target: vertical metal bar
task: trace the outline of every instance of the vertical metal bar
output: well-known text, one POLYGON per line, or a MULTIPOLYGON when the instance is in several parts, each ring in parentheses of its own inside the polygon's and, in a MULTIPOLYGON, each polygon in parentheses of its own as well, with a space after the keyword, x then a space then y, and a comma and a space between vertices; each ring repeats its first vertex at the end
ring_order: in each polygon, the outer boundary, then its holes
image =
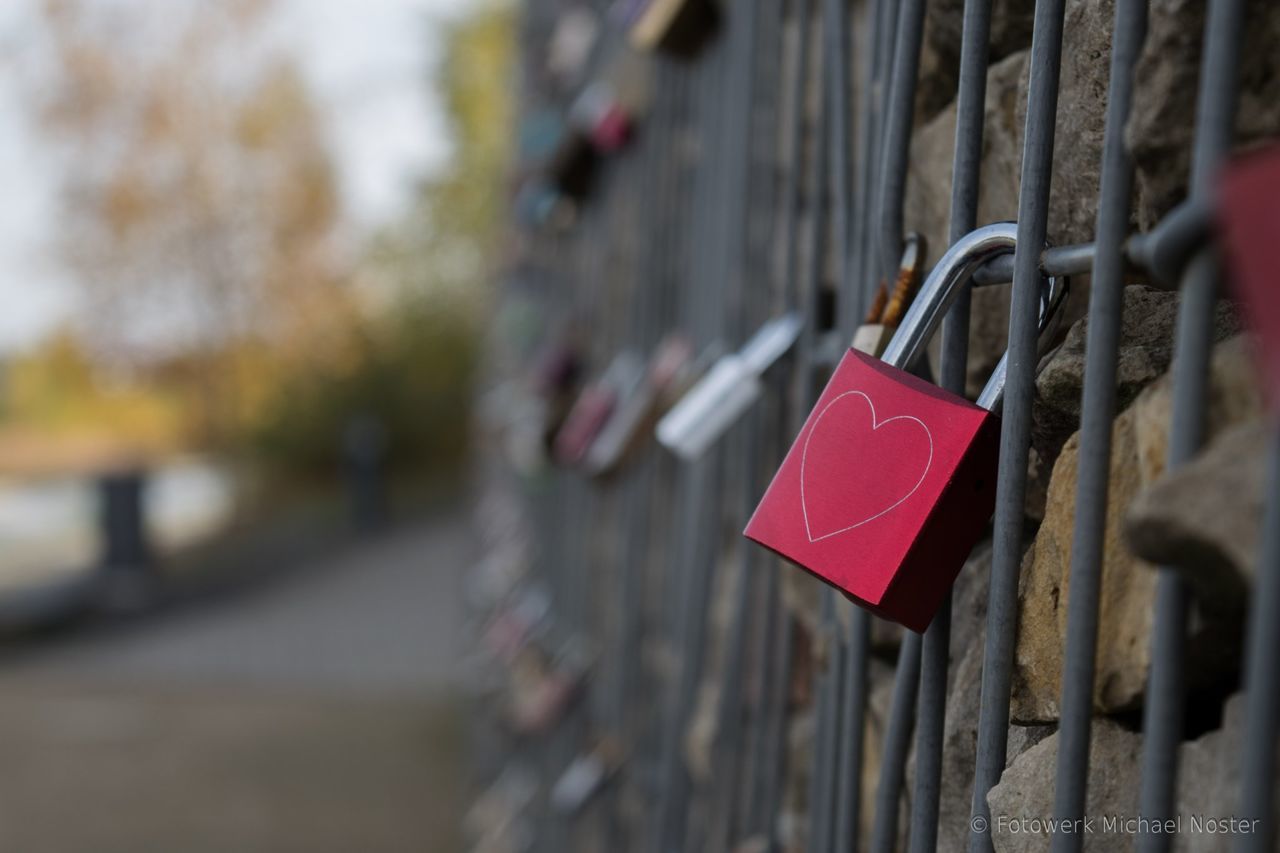
MULTIPOLYGON (((1178 745, 1183 734, 1185 690, 1184 667, 1188 594, 1184 583, 1174 570, 1162 567, 1159 572, 1151 650, 1151 668, 1145 704, 1140 815, 1156 822, 1174 817, 1175 807, 1178 745)), ((1203 440, 1214 305, 1216 299, 1218 267, 1212 252, 1205 250, 1192 259, 1183 276, 1172 370, 1173 394, 1167 465, 1170 470, 1181 466, 1198 450, 1203 440)), ((1237 61, 1242 36, 1244 0, 1222 0, 1208 5, 1197 112, 1191 181, 1193 195, 1205 198, 1212 192, 1212 181, 1230 146, 1235 116, 1237 61)), ((1145 833, 1137 838, 1137 849, 1146 853, 1170 849, 1169 836, 1145 833)))
MULTIPOLYGON (((877 99, 873 93, 873 79, 878 71, 880 22, 890 18, 885 2, 878 0, 873 4, 863 44, 866 57, 858 107, 857 184, 854 190, 847 263, 840 301, 840 333, 850 339, 859 321, 870 290, 867 260, 870 241, 869 213, 875 194, 872 185, 876 123, 873 115, 877 99)), ((866 711, 869 695, 870 616, 864 609, 855 607, 851 615, 845 659, 843 706, 836 787, 836 818, 833 840, 834 850, 847 851, 855 848, 860 828, 866 711)), ((839 57, 847 56, 845 23, 836 21, 841 31, 839 57)), ((835 77, 844 93, 847 58, 843 59, 835 77)), ((838 5, 840 20, 844 18, 843 0, 838 5)))
MULTIPOLYGON (((747 640, 754 611, 759 552, 754 548, 741 548, 739 588, 733 611, 718 717, 713 784, 712 828, 708 836, 710 849, 729 851, 732 846, 740 785, 738 781, 746 763, 743 754, 746 668, 750 660, 747 640)), ((743 211, 735 224, 726 251, 727 276, 741 283, 739 316, 744 333, 760 314, 752 302, 761 296, 747 256, 754 215, 752 140, 757 108, 756 87, 758 40, 761 18, 772 13, 757 0, 745 0, 734 19, 742 25, 731 77, 743 80, 736 91, 729 129, 735 148, 728 165, 730 186, 738 196, 724 207, 743 211)), ((742 501, 735 526, 751 513, 762 469, 758 451, 762 438, 763 426, 758 408, 750 412, 743 427, 739 469, 742 477, 740 487, 742 501)))
POLYGON ((775 600, 779 631, 775 660, 773 666, 776 679, 773 707, 768 718, 769 725, 765 734, 766 753, 762 777, 763 789, 759 819, 772 848, 776 845, 777 827, 776 820, 780 805, 782 776, 786 772, 787 742, 786 732, 787 712, 790 706, 791 686, 794 646, 795 620, 779 597, 775 600))
MULTIPOLYGON (((991 0, 965 0, 956 108, 957 120, 953 166, 953 180, 950 204, 949 241, 953 243, 976 227, 980 181, 991 20, 991 0)), ((949 347, 954 348, 967 343, 967 328, 960 330, 957 323, 950 322, 953 333, 964 333, 949 347)), ((944 347, 947 346, 948 327, 944 324, 944 347)), ((951 359, 962 369, 965 359, 951 359)), ((958 316, 954 307, 948 319, 958 316)), ((967 288, 962 298, 969 294, 967 288)))
POLYGON ((904 228, 904 197, 910 148, 926 4, 924 0, 902 0, 899 8, 884 136, 879 203, 880 241, 879 269, 887 280, 892 281, 902 253, 904 228))
POLYGON ((765 814, 772 783, 769 772, 771 749, 770 735, 773 731, 772 719, 777 703, 775 696, 784 692, 775 685, 781 677, 781 671, 777 665, 777 651, 782 645, 782 615, 780 611, 779 574, 777 567, 771 566, 766 568, 763 610, 765 621, 761 634, 760 650, 762 670, 760 692, 760 709, 755 740, 752 750, 752 777, 747 794, 744 825, 746 834, 768 833, 772 839, 772 831, 765 814))
MULTIPOLYGON (((709 850, 731 850, 737 784, 744 762, 740 742, 743 729, 744 685, 749 658, 748 639, 753 599, 754 580, 759 568, 756 549, 743 547, 740 562, 740 573, 726 653, 728 658, 724 670, 717 716, 717 728, 713 782, 719 787, 715 793, 720 809, 714 815, 715 825, 711 832, 709 850)), ((756 456, 752 451, 759 446, 761 424, 754 411, 744 424, 743 445, 749 451, 743 455, 744 463, 742 494, 749 505, 759 476, 756 456)))
MULTIPOLYGON (((883 141, 878 219, 880 223, 880 272, 891 281, 899 264, 903 237, 903 205, 924 24, 925 0, 903 0, 897 14, 883 141)), ((905 776, 905 767, 915 715, 921 659, 921 636, 907 631, 900 648, 891 711, 882 754, 870 848, 877 853, 890 853, 895 848, 898 825, 898 804, 905 776)))
POLYGON ((836 792, 838 806, 833 841, 833 850, 848 851, 855 848, 858 836, 861 799, 861 775, 864 761, 866 708, 869 699, 868 678, 870 643, 870 614, 865 610, 856 606, 852 612, 844 660, 845 666, 842 724, 836 792))
MULTIPOLYGON (((817 43, 816 72, 811 78, 816 94, 817 113, 810 153, 808 255, 802 294, 806 324, 800 347, 799 369, 802 379, 801 394, 795 414, 800 419, 811 405, 816 394, 811 358, 815 337, 819 299, 828 248, 827 215, 831 137, 829 132, 830 50, 829 39, 817 43)), ((814 756, 810 788, 810 849, 817 851, 826 849, 831 834, 834 757, 838 736, 839 670, 829 665, 817 677, 817 722, 814 740, 814 756)), ((830 665, 835 657, 834 593, 829 586, 821 589, 820 629, 828 646, 830 665)), ((807 30, 817 27, 822 21, 811 13, 803 22, 807 30)))
MULTIPOLYGON (((991 0, 965 0, 964 17, 956 108, 957 117, 950 210, 949 241, 953 243, 976 226, 985 108, 985 96, 991 20, 991 0)), ((909 841, 911 853, 931 853, 936 849, 940 801, 952 603, 949 591, 923 639, 920 697, 916 754, 916 779, 909 841)), ((940 370, 942 387, 955 393, 964 394, 968 349, 970 290, 966 287, 944 319, 940 370)))
MULTIPOLYGON (((772 309, 774 282, 769 264, 759 262, 769 256, 761 251, 776 226, 778 137, 776 130, 783 98, 781 81, 776 80, 772 70, 782 66, 784 44, 782 20, 783 0, 762 0, 760 5, 759 46, 754 54, 761 69, 760 88, 764 93, 766 108, 757 106, 755 124, 751 130, 752 138, 760 142, 759 157, 755 164, 763 179, 757 181, 754 203, 760 206, 748 244, 755 260, 746 267, 757 297, 750 305, 750 326, 758 322, 772 309)), ((778 569, 773 563, 756 561, 754 574, 761 575, 759 601, 753 602, 753 633, 751 661, 755 669, 752 685, 748 733, 742 750, 747 761, 729 838, 734 841, 764 831, 761 805, 766 794, 765 775, 775 679, 773 649, 779 644, 778 569)), ((750 417, 760 424, 758 454, 770 454, 779 441, 775 413, 782 395, 778 386, 781 376, 767 377, 766 386, 770 392, 750 417)), ((765 456, 757 473, 763 475, 768 465, 765 456)), ((753 497, 759 494, 760 483, 753 485, 753 497)))
POLYGON ((843 804, 838 798, 840 783, 840 758, 844 751, 843 739, 844 731, 841 721, 850 711, 845 704, 846 690, 846 674, 848 650, 840 635, 840 624, 833 615, 830 636, 830 703, 831 727, 830 742, 827 747, 828 765, 824 784, 826 789, 824 800, 825 813, 820 841, 823 846, 819 849, 837 851, 836 831, 843 804))
POLYGON ((830 138, 829 145, 832 192, 832 226, 837 254, 838 294, 843 316, 850 314, 844 305, 852 305, 854 318, 860 313, 859 301, 853 278, 850 204, 852 189, 850 182, 848 49, 849 41, 846 0, 823 0, 823 26, 825 38, 825 72, 827 76, 827 120, 830 138))
MULTIPOLYGON (((626 657, 621 666, 624 689, 624 742, 631 755, 626 778, 636 794, 644 794, 652 774, 644 743, 651 726, 644 709, 647 703, 635 701, 645 695, 650 683, 643 661, 643 652, 651 620, 644 606, 646 591, 652 582, 655 557, 665 562, 661 537, 654 537, 653 526, 664 518, 656 503, 664 488, 662 459, 647 455, 633 475, 638 496, 636 513, 630 518, 629 542, 624 560, 628 563, 623 590, 621 629, 625 639, 626 657)), ((640 259, 646 277, 638 285, 650 294, 649 340, 656 340, 670 321, 672 296, 679 291, 671 271, 671 243, 668 219, 677 219, 682 209, 673 196, 675 171, 670 141, 678 129, 681 100, 677 78, 668 67, 656 68, 654 130, 640 139, 641 145, 648 141, 651 160, 642 180, 653 199, 652 206, 644 211, 650 251, 643 252, 640 259)), ((643 829, 650 821, 624 813, 618 807, 622 794, 615 800, 610 850, 642 849, 643 829)))
MULTIPOLYGON (((852 326, 861 312, 862 293, 854 278, 854 241, 852 237, 848 98, 849 33, 846 0, 824 0, 825 66, 827 92, 833 227, 837 269, 838 328, 843 335, 852 335, 852 326)), ((867 644, 843 643, 838 624, 833 621, 829 635, 833 656, 830 680, 831 702, 834 708, 831 724, 833 747, 829 749, 828 793, 821 848, 834 850, 849 849, 840 840, 847 836, 856 803, 850 803, 850 778, 854 761, 860 759, 864 713, 861 706, 855 708, 853 702, 861 702, 866 692, 849 681, 865 669, 867 644), (861 665, 851 657, 855 654, 863 655, 861 665)))
POLYGON ((832 766, 831 734, 836 727, 834 697, 838 694, 834 678, 835 668, 834 600, 829 589, 824 588, 821 595, 820 633, 825 655, 821 668, 816 676, 817 687, 815 699, 815 730, 811 755, 809 790, 809 841, 807 849, 816 853, 827 849, 827 829, 830 819, 830 781, 832 766))
MULTIPOLYGON (((794 643, 794 622, 782 599, 778 565, 767 566, 763 607, 765 616, 760 716, 751 764, 753 776, 747 795, 745 827, 750 834, 764 834, 772 849, 776 841, 781 782, 786 763, 786 734, 794 643)), ((795 38, 790 62, 779 63, 793 74, 780 117, 782 129, 779 156, 790 161, 784 171, 779 197, 782 212, 776 222, 781 231, 783 261, 778 289, 783 305, 792 310, 800 306, 797 240, 802 161, 800 146, 809 51, 809 3, 805 0, 793 0, 786 11, 779 9, 777 15, 780 59, 787 59, 786 14, 792 18, 795 38)), ((765 401, 767 431, 775 442, 788 433, 784 375, 780 373, 769 381, 775 384, 776 396, 765 401)))
MULTIPOLYGON (((717 507, 711 497, 717 493, 715 486, 721 454, 717 451, 687 466, 682 490, 686 501, 679 528, 677 559, 672 566, 679 582, 672 584, 675 649, 678 656, 678 675, 668 697, 662 744, 656 851, 662 853, 683 847, 691 785, 683 753, 684 734, 693 710, 701 674, 706 635, 706 613, 714 571, 714 545, 708 532, 718 529, 717 507)), ((723 320, 723 288, 724 232, 718 212, 724 189, 722 160, 704 157, 699 160, 694 182, 695 194, 691 207, 697 249, 688 255, 687 279, 700 285, 685 289, 691 331, 702 339, 717 337, 723 320)), ((698 132, 706 152, 715 150, 723 132, 725 103, 719 84, 725 77, 725 52, 721 45, 697 80, 699 101, 698 132)))
POLYGON ((799 209, 803 182, 797 173, 803 161, 801 153, 810 44, 810 0, 794 0, 793 12, 796 30, 796 50, 794 62, 794 78, 791 92, 783 153, 792 160, 788 169, 783 226, 783 263, 782 270, 785 285, 791 294, 790 300, 794 305, 800 301, 798 293, 798 231, 799 209))
POLYGON ((875 0, 869 55, 869 74, 867 83, 866 110, 863 131, 862 159, 863 163, 862 215, 858 224, 859 269, 864 302, 870 299, 880 279, 877 245, 873 224, 878 221, 880 198, 879 187, 873 179, 880 165, 883 148, 883 122, 887 93, 887 80, 892 63, 894 37, 898 16, 892 0, 875 0))
POLYGON ((936 849, 942 768, 947 678, 951 624, 952 599, 949 592, 923 637, 916 757, 916 775, 909 837, 910 853, 931 853, 936 849))
POLYGON ((876 797, 876 807, 870 845, 871 853, 892 853, 896 848, 900 798, 905 772, 905 761, 909 745, 914 716, 914 708, 919 682, 921 654, 921 635, 907 630, 900 647, 890 712, 882 757, 876 797))
POLYGON ((1038 303, 1041 280, 1038 257, 1045 242, 1064 19, 1064 0, 1037 0, 1030 60, 1030 76, 1021 179, 1013 292, 1009 332, 1008 377, 1003 407, 986 643, 984 659, 975 782, 972 804, 970 850, 975 852, 992 850, 987 792, 997 783, 1005 765, 1011 679, 1017 612, 1018 573, 1021 561, 1027 464, 1030 445, 1031 408, 1037 360, 1038 303))
POLYGON ((1280 724, 1280 620, 1276 617, 1280 612, 1280 430, 1273 427, 1267 486, 1267 496, 1261 521, 1262 539, 1251 607, 1244 687, 1246 692, 1245 729, 1242 742, 1240 819, 1249 822, 1249 831, 1239 834, 1234 846, 1237 853, 1266 853, 1274 849, 1275 833, 1274 803, 1277 741, 1280 724))
MULTIPOLYGON (((1108 489, 1124 280, 1124 243, 1127 233, 1134 168, 1123 139, 1132 101, 1134 69, 1146 33, 1147 1, 1116 4, 1105 133, 1088 324, 1073 539, 1071 554, 1066 647, 1064 656, 1055 805, 1055 817, 1065 825, 1083 819, 1085 812, 1108 489)), ((1053 850, 1062 853, 1081 850, 1083 833, 1059 832, 1054 835, 1053 850)))

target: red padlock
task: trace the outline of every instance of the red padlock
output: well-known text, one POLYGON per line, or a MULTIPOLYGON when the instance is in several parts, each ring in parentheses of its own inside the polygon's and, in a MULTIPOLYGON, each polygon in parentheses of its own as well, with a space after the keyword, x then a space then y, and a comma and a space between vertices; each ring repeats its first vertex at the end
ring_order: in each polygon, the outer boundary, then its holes
POLYGON ((1280 240, 1280 144, 1273 144, 1235 159, 1223 170, 1219 181, 1216 217, 1230 275, 1227 280, 1241 303, 1241 314, 1256 337, 1258 345, 1255 349, 1268 403, 1273 410, 1280 411, 1280 292, 1277 288, 1275 252, 1280 240))
MULTIPOLYGON (((837 367, 748 524, 744 535, 836 587, 870 611, 915 631, 924 632, 968 554, 982 534, 994 508, 999 435, 998 408, 1004 386, 1005 360, 1001 361, 976 404, 907 373, 920 356, 947 309, 978 267, 993 257, 1013 250, 1017 226, 1000 222, 977 230, 958 241, 938 262, 880 360, 850 349, 837 367)), ((1046 329, 1065 293, 1066 280, 1048 279, 1042 303, 1041 330, 1046 329)))

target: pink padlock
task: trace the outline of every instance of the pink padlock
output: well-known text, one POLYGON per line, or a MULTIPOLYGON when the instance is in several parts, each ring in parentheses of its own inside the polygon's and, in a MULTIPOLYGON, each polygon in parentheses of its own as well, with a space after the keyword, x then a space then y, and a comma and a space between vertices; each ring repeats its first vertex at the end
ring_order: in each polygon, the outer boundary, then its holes
POLYGON ((571 122, 589 137, 595 148, 602 153, 610 153, 618 151, 629 141, 632 130, 632 118, 619 99, 612 86, 603 81, 595 81, 582 92, 571 107, 570 114, 571 122))

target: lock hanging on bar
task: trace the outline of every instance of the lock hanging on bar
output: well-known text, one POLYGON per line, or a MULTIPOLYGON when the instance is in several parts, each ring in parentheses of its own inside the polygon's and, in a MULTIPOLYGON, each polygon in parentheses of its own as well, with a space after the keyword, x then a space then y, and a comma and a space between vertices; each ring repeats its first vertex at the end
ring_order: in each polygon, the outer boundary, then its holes
MULTIPOLYGON (((837 588, 866 609, 917 632, 924 632, 975 543, 981 536, 994 509, 999 439, 998 411, 1005 382, 1006 358, 1002 358, 976 404, 909 374, 947 311, 979 266, 1015 247, 1016 224, 998 223, 980 228, 963 237, 940 259, 879 360, 855 349, 847 351, 820 397, 746 527, 745 535, 837 588)), ((1067 290, 1066 279, 1048 278, 1043 286, 1040 315, 1041 341, 1045 339, 1067 290)))
POLYGON ((922 235, 913 232, 906 237, 899 269, 891 291, 886 281, 882 283, 863 323, 856 331, 852 343, 852 348, 872 356, 881 356, 895 331, 902 322, 905 312, 913 299, 921 278, 925 260, 927 242, 922 235))
POLYGON ((658 442, 686 462, 696 461, 738 421, 763 394, 762 375, 796 343, 803 325, 801 315, 792 313, 771 320, 764 324, 739 352, 723 355, 657 424, 655 432, 658 442))

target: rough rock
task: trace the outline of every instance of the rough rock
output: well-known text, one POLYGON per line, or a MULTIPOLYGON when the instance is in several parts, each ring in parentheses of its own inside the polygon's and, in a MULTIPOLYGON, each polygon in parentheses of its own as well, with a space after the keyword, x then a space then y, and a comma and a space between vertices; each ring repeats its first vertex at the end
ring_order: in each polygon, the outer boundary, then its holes
MULTIPOLYGON (((1179 766, 1177 793, 1178 811, 1186 825, 1193 815, 1229 816, 1238 811, 1241 746, 1243 741, 1244 707, 1243 694, 1238 694, 1227 701, 1223 710, 1222 726, 1182 745, 1179 752, 1179 766)), ((1230 848, 1229 839, 1202 835, 1194 832, 1183 832, 1176 849, 1187 852, 1225 851, 1230 848)))
MULTIPOLYGON (((1028 501, 1028 516, 1042 518, 1048 481, 1052 466, 1068 437, 1079 428, 1086 358, 1087 318, 1082 318, 1071 326, 1060 346, 1042 362, 1036 385, 1036 399, 1033 411, 1033 461, 1028 491, 1040 498, 1028 501)), ((1124 288, 1119 351, 1116 372, 1116 412, 1123 412, 1144 388, 1166 371, 1172 359, 1179 297, 1177 293, 1138 285, 1130 285, 1124 288)), ((1216 308, 1213 341, 1220 341, 1239 331, 1239 322, 1231 305, 1223 300, 1216 308)))
MULTIPOLYGON (((928 4, 917 98, 917 122, 930 119, 954 99, 958 84, 958 69, 963 27, 963 0, 940 0, 928 4)), ((1034 13, 1034 0, 996 0, 992 4, 988 63, 996 62, 1030 46, 1034 13)))
MULTIPOLYGON (((1240 838, 1240 833, 1223 832, 1220 824, 1215 832, 1204 821, 1208 818, 1228 818, 1239 813, 1240 768, 1246 722, 1244 694, 1235 694, 1224 704, 1221 727, 1182 745, 1179 755, 1179 773, 1177 793, 1178 810, 1183 822, 1183 832, 1176 837, 1173 849, 1178 853, 1227 853, 1240 838), (1193 817, 1202 821, 1200 826, 1192 826, 1193 817)), ((1280 810, 1280 788, 1272 808, 1280 810)))
POLYGON ((1246 596, 1255 571, 1268 453, 1272 431, 1261 418, 1226 430, 1197 458, 1173 472, 1167 472, 1135 500, 1128 513, 1124 532, 1134 553, 1154 564, 1171 566, 1183 572, 1202 606, 1224 618, 1243 617, 1247 609, 1246 596))
MULTIPOLYGON (((944 747, 939 808, 938 850, 959 853, 967 849, 977 743, 977 729, 980 713, 981 678, 985 635, 985 630, 963 649, 957 663, 953 654, 944 731, 944 747)), ((1006 761, 1011 763, 1026 751, 1054 732, 1051 726, 1024 727, 1010 726, 1006 761)))
POLYGON ((976 546, 958 576, 953 589, 952 621, 950 649, 952 662, 956 662, 974 645, 981 645, 983 641, 989 591, 989 579, 992 551, 991 540, 985 540, 976 546))
MULTIPOLYGON (((1113 0, 1072 0, 1067 8, 1049 216, 1049 243, 1056 245, 1091 241, 1093 235, 1104 123, 1113 0)), ((1009 54, 988 69, 978 219, 980 223, 1016 219, 1025 121, 1029 52, 1024 49, 1009 54)), ((954 102, 916 130, 905 204, 910 214, 906 227, 923 233, 937 256, 947 244, 952 162, 956 118, 954 102)), ((968 392, 976 395, 1003 352, 1009 307, 1009 287, 1001 286, 975 290, 971 319, 968 392)), ((1067 326, 1082 314, 1087 304, 1087 276, 1074 281, 1072 297, 1064 310, 1067 326)), ((1011 33, 1021 33, 1026 22, 1022 5, 1013 3, 1007 14, 1011 33)), ((955 28, 953 12, 939 12, 937 29, 955 28)))
MULTIPOLYGON (((1055 734, 1033 746, 1012 762, 987 798, 991 813, 993 846, 1000 853, 1028 853, 1048 849, 1053 834, 1040 822, 1053 816, 1057 765, 1058 739, 1055 734)), ((1136 815, 1140 781, 1141 737, 1104 718, 1093 721, 1085 814, 1099 819, 1104 815, 1136 815)), ((1105 851, 1130 851, 1134 838, 1122 833, 1107 833, 1096 823, 1092 833, 1086 835, 1084 849, 1093 853, 1105 851)))
MULTIPOLYGON (((985 622, 989 585, 991 549, 989 541, 978 546, 959 576, 954 590, 951 653, 947 706, 944 727, 944 750, 941 783, 938 849, 942 851, 962 851, 966 849, 976 755, 976 734, 980 708, 981 675, 985 646, 985 622)), ((1010 761, 1053 730, 1049 727, 1011 727, 1007 756, 1010 761)), ((915 770, 913 757, 908 779, 914 785, 915 770)))
MULTIPOLYGON (((1059 96, 1056 120, 1048 228, 1049 242, 1054 245, 1088 242, 1094 237, 1101 165, 1115 0, 1069 0, 1065 16, 1059 96)), ((1025 82, 1020 101, 1025 104, 1025 82)))
MULTIPOLYGON (((1028 53, 1023 49, 992 65, 988 70, 984 125, 985 129, 978 218, 981 223, 1016 219, 1018 194, 1018 165, 1021 154, 1021 130, 1018 100, 1021 81, 1026 75, 1028 53)), ((928 242, 932 261, 947 247, 951 179, 956 119, 955 107, 953 103, 928 122, 918 127, 913 137, 905 201, 908 229, 921 232, 928 242)))
MULTIPOLYGON (((1188 185, 1206 4, 1192 0, 1154 0, 1150 5, 1148 32, 1136 70, 1134 107, 1126 129, 1126 140, 1135 160, 1135 217, 1140 228, 1148 229, 1185 197, 1188 185)), ((1251 0, 1247 6, 1243 49, 1240 54, 1235 137, 1237 148, 1244 148, 1280 133, 1280 53, 1274 47, 1280 39, 1280 5, 1268 0, 1251 0)))
MULTIPOLYGON (((1170 376, 1166 374, 1140 394, 1133 404, 1115 420, 1104 545, 1095 706, 1100 711, 1110 713, 1139 707, 1147 676, 1152 603, 1157 575, 1130 552, 1123 539, 1123 516, 1134 497, 1164 470, 1171 405, 1170 376)), ((1076 473, 1079 433, 1069 438, 1053 469, 1044 521, 1023 563, 1019 592, 1019 619, 1011 708, 1012 719, 1025 724, 1057 720, 1065 637, 1070 558, 1075 516, 1076 473)), ((1231 425, 1258 417, 1262 407, 1244 337, 1238 336, 1216 346, 1212 357, 1208 436, 1216 436, 1231 425)), ((1192 644, 1191 679, 1194 685, 1229 673, 1238 644, 1239 624, 1234 620, 1198 618, 1192 635, 1204 641, 1192 644)))
MULTIPOLYGON (((988 71, 985 125, 978 221, 983 223, 1016 219, 1018 198, 1018 168, 1021 152, 1021 119, 1018 106, 1020 82, 1025 76, 1028 53, 1021 50, 992 65, 988 71)), ((918 129, 913 139, 906 196, 907 228, 923 233, 930 247, 931 261, 935 261, 947 245, 951 180, 956 118, 954 103, 918 129)), ((970 395, 975 394, 1004 350, 1009 302, 1009 286, 992 286, 974 290, 971 316, 969 374, 970 395)))
MULTIPOLYGON (((1228 427, 1256 418, 1262 414, 1263 406, 1260 387, 1256 379, 1251 338, 1241 333, 1217 344, 1211 354, 1209 393, 1206 402, 1206 440, 1210 441, 1228 427)), ((1139 445, 1139 461, 1145 482, 1153 482, 1164 469, 1164 461, 1167 454, 1169 413, 1172 407, 1172 385, 1167 374, 1143 393, 1142 406, 1132 406, 1139 445)))

